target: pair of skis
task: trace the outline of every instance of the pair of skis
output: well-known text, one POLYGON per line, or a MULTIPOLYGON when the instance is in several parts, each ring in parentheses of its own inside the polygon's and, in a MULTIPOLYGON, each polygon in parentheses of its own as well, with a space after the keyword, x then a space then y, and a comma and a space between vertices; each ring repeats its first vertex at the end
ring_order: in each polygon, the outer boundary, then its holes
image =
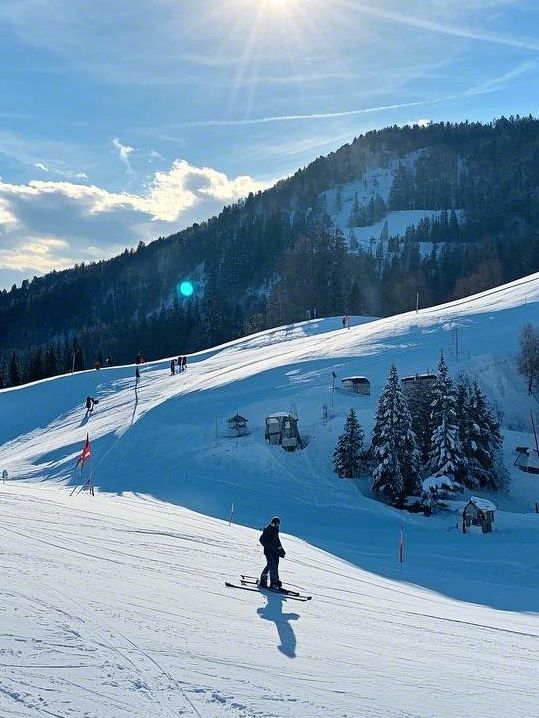
POLYGON ((240 580, 238 584, 226 581, 225 582, 226 587, 262 593, 275 593, 294 600, 304 602, 312 599, 312 596, 308 596, 292 590, 284 588, 279 589, 260 586, 256 578, 244 575, 241 575, 240 580))

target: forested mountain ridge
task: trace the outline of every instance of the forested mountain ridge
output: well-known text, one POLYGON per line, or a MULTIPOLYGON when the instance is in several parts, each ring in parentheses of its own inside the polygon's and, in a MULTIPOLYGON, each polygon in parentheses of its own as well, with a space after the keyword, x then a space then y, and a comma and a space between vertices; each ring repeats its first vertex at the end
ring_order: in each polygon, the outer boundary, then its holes
POLYGON ((9 385, 70 369, 74 350, 78 369, 110 354, 116 362, 130 362, 141 348, 149 358, 190 352, 257 330, 305 318, 307 310, 316 309, 318 316, 344 313, 386 315, 413 307, 418 290, 424 306, 472 293, 539 270, 539 120, 518 118, 502 118, 489 124, 468 123, 388 128, 367 133, 268 189, 224 209, 217 217, 108 260, 49 274, 0 293, 0 380, 9 385), (196 293, 186 300, 176 290, 183 279, 194 281, 196 293))

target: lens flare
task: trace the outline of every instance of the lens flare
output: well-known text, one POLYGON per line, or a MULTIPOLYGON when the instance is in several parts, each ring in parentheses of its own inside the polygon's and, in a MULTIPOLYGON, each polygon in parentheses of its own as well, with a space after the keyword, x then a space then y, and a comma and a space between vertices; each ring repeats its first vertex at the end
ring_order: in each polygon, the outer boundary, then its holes
POLYGON ((193 294, 194 290, 194 287, 191 281, 185 280, 180 283, 179 288, 180 294, 184 297, 189 297, 193 294))

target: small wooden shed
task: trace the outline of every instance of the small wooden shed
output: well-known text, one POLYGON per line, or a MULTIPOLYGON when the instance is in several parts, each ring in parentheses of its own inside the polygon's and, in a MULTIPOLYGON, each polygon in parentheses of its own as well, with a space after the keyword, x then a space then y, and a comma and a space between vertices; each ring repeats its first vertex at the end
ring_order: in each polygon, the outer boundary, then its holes
POLYGON ((237 436, 245 435, 247 433, 247 429, 246 425, 248 420, 237 413, 237 414, 227 420, 229 427, 235 431, 237 436))
POLYGON ((278 412, 272 414, 266 418, 266 424, 265 437, 271 444, 280 445, 285 449, 289 451, 293 451, 298 448, 302 448, 302 443, 298 428, 298 419, 288 413, 282 412, 278 412))
POLYGON ((485 499, 472 496, 464 507, 462 517, 462 529, 463 533, 467 533, 471 526, 480 526, 483 533, 487 533, 492 532, 492 525, 494 521, 494 517, 497 507, 491 502, 485 499))
POLYGON ((403 377, 401 380, 402 387, 406 390, 418 385, 423 386, 430 386, 435 382, 437 378, 436 374, 425 373, 423 374, 416 374, 412 376, 403 377))
POLYGON ((363 395, 370 395, 371 391, 370 386, 370 382, 367 377, 361 376, 344 377, 341 381, 344 387, 350 389, 355 393, 363 395))
POLYGON ((525 472, 539 475, 539 455, 536 449, 520 446, 515 449, 517 453, 517 457, 513 464, 525 472))

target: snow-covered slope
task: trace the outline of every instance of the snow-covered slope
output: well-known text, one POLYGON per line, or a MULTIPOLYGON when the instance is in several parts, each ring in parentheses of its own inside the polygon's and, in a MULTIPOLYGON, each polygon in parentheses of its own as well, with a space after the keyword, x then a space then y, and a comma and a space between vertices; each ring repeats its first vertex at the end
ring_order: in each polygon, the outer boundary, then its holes
POLYGON ((420 716, 453 717, 468 714, 534 716, 535 647, 538 635, 539 517, 532 510, 539 483, 511 466, 514 445, 530 441, 528 418, 533 405, 513 364, 522 323, 537 320, 539 274, 477 296, 439 307, 342 328, 338 317, 264 332, 191 357, 188 372, 170 377, 168 360, 144 365, 137 393, 134 389, 134 366, 87 372, 0 392, 0 470, 7 467, 11 480, 0 488, 2 566, 0 716, 173 716, 420 716), (390 362, 396 363, 401 376, 434 369, 442 348, 452 371, 472 371, 504 412, 507 463, 515 479, 508 494, 493 499, 500 506, 493 535, 461 535, 451 515, 425 517, 398 512, 371 499, 366 482, 340 481, 331 470, 331 454, 349 408, 355 407, 368 436, 390 362), (281 576, 315 595, 308 605, 224 588, 224 578, 259 573, 263 563, 256 530, 276 512, 282 516, 286 553, 281 576), (307 448, 292 455, 264 441, 264 418, 274 411, 288 411, 294 404, 307 448), (88 432, 92 443, 97 496, 70 493, 77 476, 71 471, 88 432), (371 378, 371 397, 356 396, 340 388, 340 379, 355 373, 371 378), (225 420, 238 411, 249 420, 249 436, 230 438, 225 420), (93 415, 85 419, 84 400, 88 393, 100 399, 93 415), (404 566, 398 566, 398 544, 402 525, 406 542, 404 566), (324 403, 334 416, 325 424, 322 417, 324 403), (332 370, 338 376, 332 393, 332 370))

